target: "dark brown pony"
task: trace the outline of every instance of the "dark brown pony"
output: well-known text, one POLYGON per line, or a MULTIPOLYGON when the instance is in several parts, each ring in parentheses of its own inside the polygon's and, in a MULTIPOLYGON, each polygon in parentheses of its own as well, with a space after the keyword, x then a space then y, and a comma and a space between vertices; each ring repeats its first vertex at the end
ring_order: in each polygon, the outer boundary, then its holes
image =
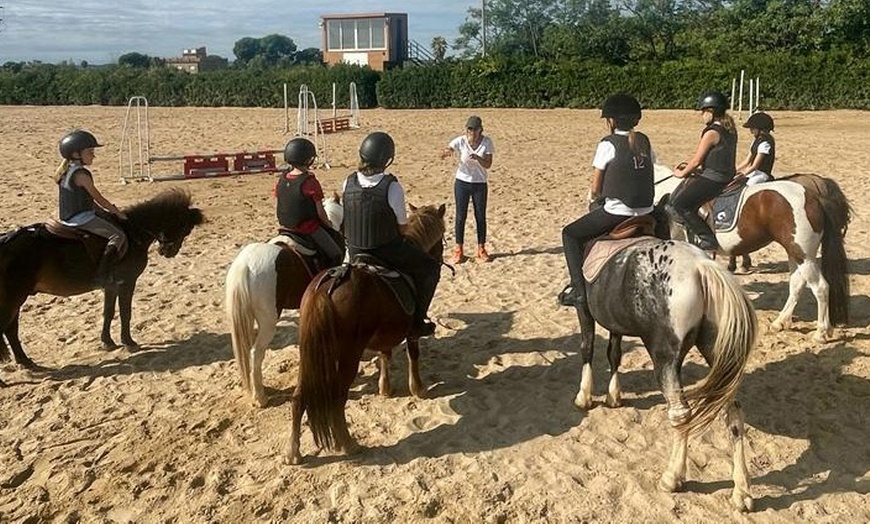
MULTIPOLYGON (((379 393, 386 396, 390 394, 389 364, 392 349, 407 337, 413 318, 404 311, 392 292, 379 276, 361 266, 351 265, 346 278, 338 282, 328 276, 316 277, 305 292, 300 313, 299 346, 300 357, 299 376, 292 404, 290 442, 285 458, 288 463, 299 464, 302 459, 299 448, 302 415, 306 410, 316 446, 321 448, 336 449, 352 454, 359 447, 349 432, 344 410, 350 388, 358 372, 359 363, 365 349, 380 352, 379 393)), ((407 238, 439 261, 443 262, 443 246, 445 205, 427 206, 419 208, 412 206, 405 234, 407 238)), ((417 338, 407 338, 409 389, 414 396, 422 397, 424 392, 419 375, 419 343, 417 338)))
MULTIPOLYGON (((0 329, 8 342, 17 363, 29 369, 39 368, 25 353, 19 339, 19 311, 28 296, 38 293, 66 296, 78 295, 97 289, 95 282, 98 262, 82 241, 58 237, 48 232, 43 224, 37 224, 8 233, 0 238, 0 329)), ((172 189, 124 210, 128 218, 121 224, 128 237, 128 252, 115 268, 115 275, 124 283, 104 290, 103 327, 101 337, 103 347, 110 350, 118 347, 111 337, 110 328, 117 300, 120 311, 122 344, 131 350, 139 347, 130 334, 131 307, 136 281, 147 265, 149 248, 154 241, 159 242, 158 253, 168 258, 174 257, 193 228, 205 220, 200 209, 191 207, 191 196, 182 190, 172 189)), ((0 338, 0 361, 10 360, 9 348, 0 338)), ((102 247, 98 246, 97 254, 102 252, 102 247)))
MULTIPOLYGON (((849 290, 848 261, 844 246, 844 239, 851 216, 851 206, 835 180, 814 175, 801 175, 792 179, 780 179, 747 187, 744 194, 744 202, 737 219, 736 227, 728 231, 717 231, 716 235, 720 248, 719 253, 729 256, 745 255, 758 250, 773 242, 780 244, 787 254, 791 272, 788 299, 771 326, 776 331, 789 328, 799 296, 805 286, 809 286, 817 301, 817 326, 813 338, 818 341, 827 341, 833 334, 832 325, 848 322, 849 290)), ((656 199, 661 206, 680 180, 665 175, 671 171, 658 165, 656 171, 656 199)), ((672 224, 672 236, 680 239, 684 232, 679 224, 672 224)))

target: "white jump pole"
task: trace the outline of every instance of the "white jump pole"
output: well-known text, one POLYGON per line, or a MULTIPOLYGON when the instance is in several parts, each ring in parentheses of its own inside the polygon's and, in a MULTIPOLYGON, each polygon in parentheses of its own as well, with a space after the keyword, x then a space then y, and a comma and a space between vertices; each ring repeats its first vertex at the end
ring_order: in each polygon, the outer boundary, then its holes
POLYGON ((334 81, 332 84, 332 117, 334 121, 337 117, 336 98, 336 84, 334 81))
POLYGON ((754 112, 754 104, 753 106, 754 98, 754 82, 752 78, 749 78, 749 97, 748 114, 751 116, 754 112))
POLYGON ((738 100, 738 115, 742 115, 743 90, 744 80, 744 70, 741 70, 740 75, 740 80, 738 100))

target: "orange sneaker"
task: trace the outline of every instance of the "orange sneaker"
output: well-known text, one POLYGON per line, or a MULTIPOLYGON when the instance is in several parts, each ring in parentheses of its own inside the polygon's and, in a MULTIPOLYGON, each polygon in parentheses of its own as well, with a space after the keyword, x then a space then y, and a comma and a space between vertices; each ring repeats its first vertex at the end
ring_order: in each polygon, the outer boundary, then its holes
POLYGON ((463 262, 465 257, 463 251, 463 247, 461 244, 455 246, 453 251, 452 258, 452 263, 459 264, 463 262))
POLYGON ((486 263, 491 261, 492 259, 486 250, 485 245, 478 245, 477 251, 476 255, 479 261, 486 263))

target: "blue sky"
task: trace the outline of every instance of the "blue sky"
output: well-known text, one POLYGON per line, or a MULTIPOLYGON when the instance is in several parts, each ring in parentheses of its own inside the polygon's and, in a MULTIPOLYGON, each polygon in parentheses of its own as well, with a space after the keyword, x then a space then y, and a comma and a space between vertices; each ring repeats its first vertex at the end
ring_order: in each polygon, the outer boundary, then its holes
POLYGON ((37 60, 48 63, 70 60, 75 63, 85 60, 93 64, 115 63, 122 54, 134 52, 160 57, 179 56, 183 49, 206 46, 209 53, 233 59, 232 47, 241 38, 280 34, 292 38, 299 48, 320 47, 319 18, 322 14, 349 13, 398 12, 408 14, 410 38, 428 49, 433 37, 443 35, 451 44, 458 35, 458 27, 466 19, 468 7, 480 5, 479 0, 384 0, 380 1, 362 0, 332 1, 262 0, 0 0, 0 18, 4 19, 0 28, 0 62, 37 60))

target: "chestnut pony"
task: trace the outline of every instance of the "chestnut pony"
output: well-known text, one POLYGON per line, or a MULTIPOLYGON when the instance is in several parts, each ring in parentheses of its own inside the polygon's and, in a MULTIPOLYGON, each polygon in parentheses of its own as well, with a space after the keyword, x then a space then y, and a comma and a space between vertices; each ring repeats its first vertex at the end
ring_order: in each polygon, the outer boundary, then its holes
MULTIPOLYGON (((233 351, 239 370, 243 389, 250 394, 258 407, 265 407, 268 401, 265 394, 262 375, 262 365, 266 349, 273 337, 282 310, 299 308, 303 294, 313 275, 296 247, 280 242, 289 238, 277 237, 268 243, 254 243, 246 245, 234 259, 227 273, 225 288, 226 295, 225 306, 230 327, 233 351)), ((336 227, 340 227, 343 219, 343 210, 338 193, 329 198, 324 198, 323 205, 330 222, 336 227)))
MULTIPOLYGON (((790 269, 789 295, 783 308, 770 327, 777 331, 789 328, 798 299, 804 287, 809 286, 817 301, 817 325, 813 338, 821 343, 833 335, 832 324, 847 323, 849 315, 849 282, 847 257, 844 246, 844 239, 851 216, 851 206, 839 186, 834 180, 816 175, 793 175, 745 188, 744 201, 734 228, 727 231, 715 231, 721 254, 732 256, 749 254, 773 242, 780 244, 786 252, 790 269)), ((661 206, 679 182, 665 166, 656 166, 656 200, 661 206)), ((680 224, 673 222, 671 234, 675 238, 685 238, 685 232, 680 224)))
MULTIPOLYGON (((293 464, 301 464, 300 443, 301 419, 306 410, 315 444, 321 448, 342 450, 350 454, 358 450, 358 445, 348 431, 345 408, 350 388, 358 372, 359 363, 365 349, 380 352, 379 394, 390 395, 389 363, 392 349, 405 338, 408 358, 409 390, 414 395, 421 398, 425 392, 418 373, 419 341, 415 338, 406 338, 413 318, 404 311, 393 293, 379 276, 362 265, 355 265, 352 260, 346 278, 338 280, 324 273, 317 276, 306 289, 300 312, 299 343, 300 360, 298 381, 292 402, 290 443, 284 461, 293 464)), ((404 236, 443 264, 443 246, 445 205, 437 206, 410 207, 411 211, 404 236)))
MULTIPOLYGON (((60 296, 78 295, 96 289, 95 279, 99 256, 91 253, 102 253, 102 245, 90 251, 81 240, 62 238, 48 232, 43 224, 36 224, 8 233, 0 238, 0 329, 11 347, 17 363, 29 369, 39 368, 24 352, 18 334, 20 308, 30 294, 45 293, 60 296)), ((128 219, 119 223, 128 236, 128 251, 115 267, 115 274, 124 283, 104 289, 103 325, 101 341, 104 348, 111 349, 118 347, 111 337, 110 329, 117 301, 120 311, 121 343, 129 349, 139 348, 130 333, 132 299, 137 279, 147 266, 149 248, 155 240, 159 244, 158 253, 167 258, 174 257, 193 228, 205 221, 201 209, 191 207, 191 194, 179 189, 169 189, 148 200, 124 209, 128 219)), ((0 361, 10 359, 9 349, 0 338, 0 361)), ((93 239, 97 244, 103 239, 93 239)))

